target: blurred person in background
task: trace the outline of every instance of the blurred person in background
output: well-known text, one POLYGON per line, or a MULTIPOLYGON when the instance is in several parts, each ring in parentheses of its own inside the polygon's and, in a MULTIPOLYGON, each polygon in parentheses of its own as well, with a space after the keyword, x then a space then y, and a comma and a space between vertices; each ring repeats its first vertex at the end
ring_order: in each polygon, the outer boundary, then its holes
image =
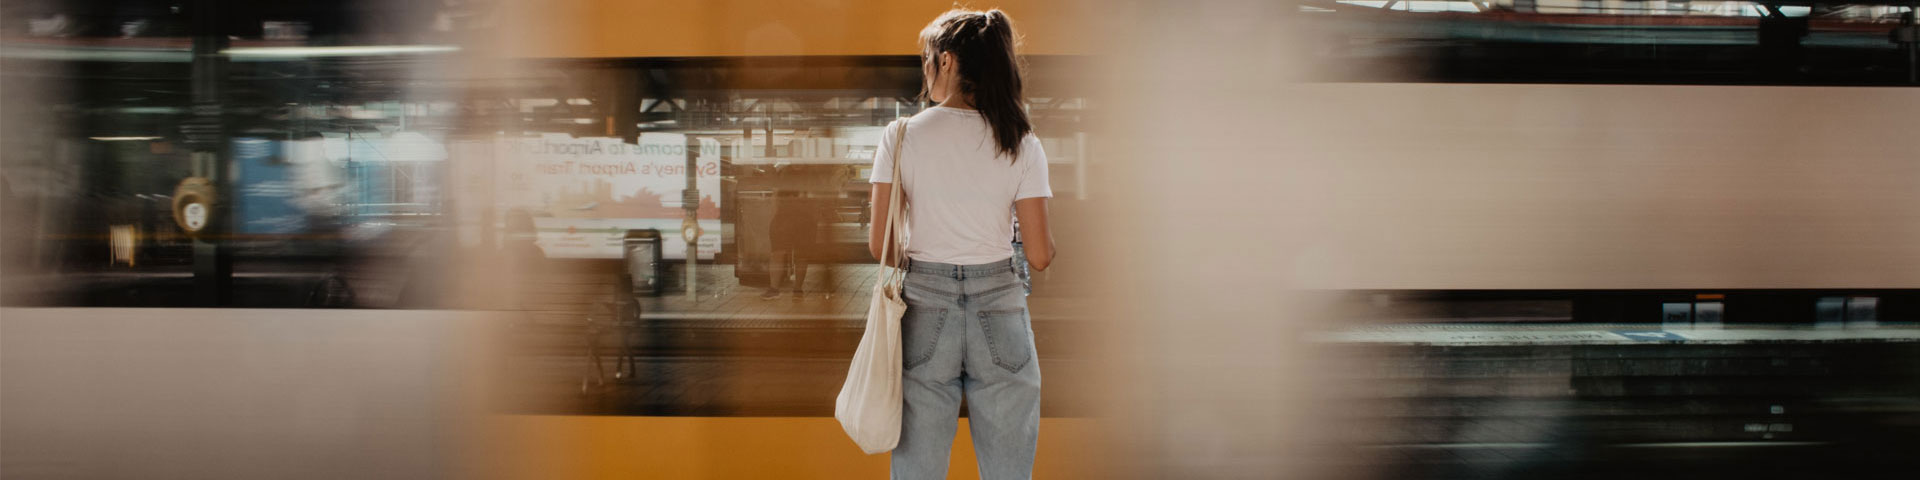
POLYGON ((1026 301, 1013 265, 1012 216, 1017 212, 1027 239, 1027 259, 1034 270, 1045 270, 1054 254, 1046 216, 1049 188, 1045 154, 1022 107, 1022 84, 1011 21, 1001 10, 976 11, 954 9, 938 17, 921 32, 925 97, 939 105, 886 128, 871 175, 874 225, 886 225, 896 156, 911 240, 905 243, 905 260, 883 251, 884 228, 871 228, 868 245, 875 257, 908 270, 903 293, 908 307, 901 326, 905 382, 901 440, 890 458, 893 479, 945 478, 961 400, 966 398, 975 450, 983 479, 1030 478, 1033 469, 1040 416, 1040 374, 1026 301))
POLYGON ((772 260, 770 267, 771 279, 767 290, 760 296, 764 299, 776 299, 783 288, 791 291, 793 300, 801 300, 810 260, 817 248, 820 217, 814 205, 816 201, 800 190, 788 188, 779 190, 775 196, 774 212, 770 221, 772 260))

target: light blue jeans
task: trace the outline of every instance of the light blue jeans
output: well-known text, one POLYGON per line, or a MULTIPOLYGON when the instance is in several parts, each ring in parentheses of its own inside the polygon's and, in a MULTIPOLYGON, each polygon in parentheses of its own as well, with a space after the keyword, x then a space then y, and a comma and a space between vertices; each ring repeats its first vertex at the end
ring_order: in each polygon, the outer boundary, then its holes
POLYGON ((1010 260, 978 265, 956 265, 910 260, 903 291, 908 308, 902 320, 904 412, 901 439, 891 455, 891 477, 898 480, 945 479, 960 406, 964 393, 979 470, 983 479, 1030 479, 1038 436, 1041 377, 1024 292, 1010 260))

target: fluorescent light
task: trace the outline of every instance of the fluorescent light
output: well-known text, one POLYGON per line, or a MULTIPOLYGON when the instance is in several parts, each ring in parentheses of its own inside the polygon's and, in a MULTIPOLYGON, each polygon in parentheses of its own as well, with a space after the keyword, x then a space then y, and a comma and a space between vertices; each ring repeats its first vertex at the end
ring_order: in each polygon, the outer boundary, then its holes
POLYGON ((146 141, 157 140, 161 138, 157 136, 98 136, 94 137, 88 137, 92 140, 101 141, 146 141))
POLYGON ((224 50, 220 53, 236 57, 263 57, 286 58, 327 57, 443 53, 459 51, 459 46, 447 45, 372 45, 370 46, 323 46, 301 47, 244 47, 224 50))

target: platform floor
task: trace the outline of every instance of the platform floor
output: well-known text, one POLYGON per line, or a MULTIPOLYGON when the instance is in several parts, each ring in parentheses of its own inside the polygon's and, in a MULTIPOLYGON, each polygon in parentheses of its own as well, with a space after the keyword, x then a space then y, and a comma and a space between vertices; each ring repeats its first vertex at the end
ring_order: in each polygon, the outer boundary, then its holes
MULTIPOLYGON (((495 438, 512 439, 501 445, 513 449, 513 455, 500 457, 502 465, 488 469, 508 479, 824 479, 887 478, 888 454, 863 455, 831 417, 769 418, 550 416, 510 416, 494 418, 495 438)), ((1033 478, 1048 479, 1120 478, 1102 447, 1106 425, 1091 419, 1043 418, 1033 478)), ((948 479, 980 479, 966 419, 960 419, 950 464, 948 479)))

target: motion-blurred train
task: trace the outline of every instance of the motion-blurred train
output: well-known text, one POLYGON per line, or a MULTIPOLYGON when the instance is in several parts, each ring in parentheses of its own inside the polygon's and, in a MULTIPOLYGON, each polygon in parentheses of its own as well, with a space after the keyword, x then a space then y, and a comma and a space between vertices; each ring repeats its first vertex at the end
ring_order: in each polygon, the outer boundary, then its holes
MULTIPOLYGON (((202 477, 258 450, 193 448, 180 458, 153 454, 152 438, 207 437, 342 469, 391 465, 342 455, 396 454, 362 436, 432 451, 423 470, 446 469, 447 434, 390 434, 395 404, 439 427, 471 425, 436 410, 503 405, 525 443, 496 451, 551 457, 532 477, 577 473, 841 479, 885 461, 830 449, 841 435, 825 412, 861 327, 852 296, 773 302, 751 295, 774 286, 775 231, 785 224, 813 234, 801 263, 865 269, 869 167, 882 126, 922 108, 917 30, 951 1, 98 1, 10 0, 0 6, 0 299, 8 306, 450 309, 286 314, 188 308, 158 324, 154 310, 9 309, 8 398, 40 422, 6 437, 48 473, 90 467, 202 477), (455 362, 473 318, 511 319, 512 358, 455 362), (499 366, 500 389, 479 402, 438 403, 472 365, 499 366), (73 372, 133 357, 155 368, 73 372)), ((1915 317, 1920 311, 1920 151, 1910 133, 1920 102, 1920 37, 1910 5, 1891 1, 1317 0, 1236 3, 1265 17, 1216 18, 1186 2, 1000 1, 1022 30, 1029 113, 1049 158, 1061 261, 1034 279, 1032 325, 1048 381, 1040 476, 1089 479, 1124 456, 1086 446, 1123 437, 1072 418, 1119 404, 1100 376, 1143 382, 1149 401, 1177 407, 1191 356, 1144 375, 1101 370, 1156 363, 1151 344, 1103 362, 1104 303, 1145 292, 1114 288, 1096 267, 1130 269, 1231 253, 1276 285, 1220 285, 1255 298, 1288 287, 1333 306, 1321 332, 1233 338, 1241 349, 1326 353, 1316 388, 1268 388, 1311 370, 1302 365, 1227 364, 1260 379, 1194 395, 1300 395, 1343 424, 1315 442, 1353 448, 1325 458, 1388 465, 1411 477, 1620 477, 1648 465, 1704 474, 1913 470, 1915 317), (1255 56, 1196 51, 1195 64, 1143 65, 1129 61, 1167 32, 1102 22, 1156 7, 1193 15, 1255 56), (1287 252, 1227 251, 1206 235, 1267 235, 1287 252), (1180 147, 1160 159, 1105 146, 1131 144, 1116 131, 1180 147), (1164 208, 1168 203, 1218 195, 1240 213, 1164 208), (1156 81, 1205 101, 1124 96, 1156 81), (1203 219, 1212 227, 1175 231, 1168 218, 1203 219), (1117 119, 1128 107, 1152 102, 1157 114, 1117 119), (1255 189, 1185 188, 1214 179, 1255 189)), ((1238 428, 1239 418, 1180 412, 1118 419, 1165 443, 1177 422, 1238 428)), ((1185 462, 1258 462, 1264 453, 1209 436, 1185 462)), ((1309 322, 1249 308, 1248 332, 1309 322)), ((1254 410, 1254 430, 1282 411, 1233 397, 1254 410)), ((1210 278, 1156 278, 1157 285, 1214 286, 1210 278)), ((1244 436, 1293 442, 1294 429, 1244 436)))
MULTIPOLYGON (((912 34, 936 1, 899 9, 810 9, 759 2, 674 6, 589 2, 580 8, 544 8, 511 2, 422 8, 378 2, 300 2, 247 6, 221 4, 220 21, 203 25, 167 2, 13 2, 7 8, 8 121, 32 123, 5 140, 9 222, 10 272, 57 280, 9 293, 14 300, 65 305, 189 305, 192 279, 221 272, 193 267, 200 256, 232 256, 232 300, 252 306, 450 306, 412 288, 468 253, 530 240, 545 259, 616 272, 628 231, 657 230, 663 240, 662 278, 677 283, 688 265, 704 265, 746 287, 767 285, 772 225, 780 204, 805 205, 818 244, 809 263, 865 264, 866 173, 879 126, 918 110, 919 67, 912 34), (196 249, 175 218, 173 196, 181 180, 219 170, 221 250, 196 249), (195 63, 194 48, 215 48, 221 60, 212 71, 195 63), (698 22, 664 21, 714 10, 733 12, 698 22), (204 125, 218 126, 219 140, 193 138, 204 125), (194 159, 195 151, 217 155, 222 168, 194 159), (358 51, 329 45, 378 44, 358 51)), ((1882 2, 1555 2, 1316 1, 1276 8, 1273 19, 1305 27, 1312 82, 1354 82, 1361 96, 1487 95, 1490 99, 1621 89, 1706 99, 1738 87, 1555 87, 1559 84, 1909 86, 1915 68, 1907 10, 1882 2), (1433 83, 1510 82, 1536 86, 1446 91, 1433 83)), ((1836 297, 1897 317, 1916 308, 1901 285, 1824 281, 1646 286, 1541 282, 1515 277, 1489 284, 1343 285, 1400 299, 1439 300, 1447 316, 1525 320, 1661 321, 1673 304, 1724 303, 1705 312, 1731 321, 1809 322, 1836 297)), ((1025 24, 1030 111, 1054 168, 1055 208, 1067 219, 1105 195, 1153 195, 1149 192, 1090 192, 1086 185, 1101 169, 1095 150, 1100 105, 1129 99, 1098 97, 1101 46, 1081 19, 1104 8, 1096 2, 1013 2, 1004 6, 1025 24)), ((1806 104, 1852 99, 1858 89, 1804 89, 1791 94, 1806 104)), ((1738 153, 1694 152, 1715 166, 1764 173, 1771 167, 1717 162, 1738 153)), ((1810 134, 1803 139, 1842 151, 1854 139, 1810 134)), ((1906 104, 1894 101, 1846 108, 1885 109, 1889 119, 1906 104)), ((1649 105, 1616 114, 1658 118, 1665 113, 1649 105)), ((1665 127, 1729 135, 1706 124, 1665 127)), ((1099 242, 1076 236, 1069 219, 1065 242, 1099 242)), ((1527 138, 1536 134, 1517 129, 1495 137, 1527 138)))

